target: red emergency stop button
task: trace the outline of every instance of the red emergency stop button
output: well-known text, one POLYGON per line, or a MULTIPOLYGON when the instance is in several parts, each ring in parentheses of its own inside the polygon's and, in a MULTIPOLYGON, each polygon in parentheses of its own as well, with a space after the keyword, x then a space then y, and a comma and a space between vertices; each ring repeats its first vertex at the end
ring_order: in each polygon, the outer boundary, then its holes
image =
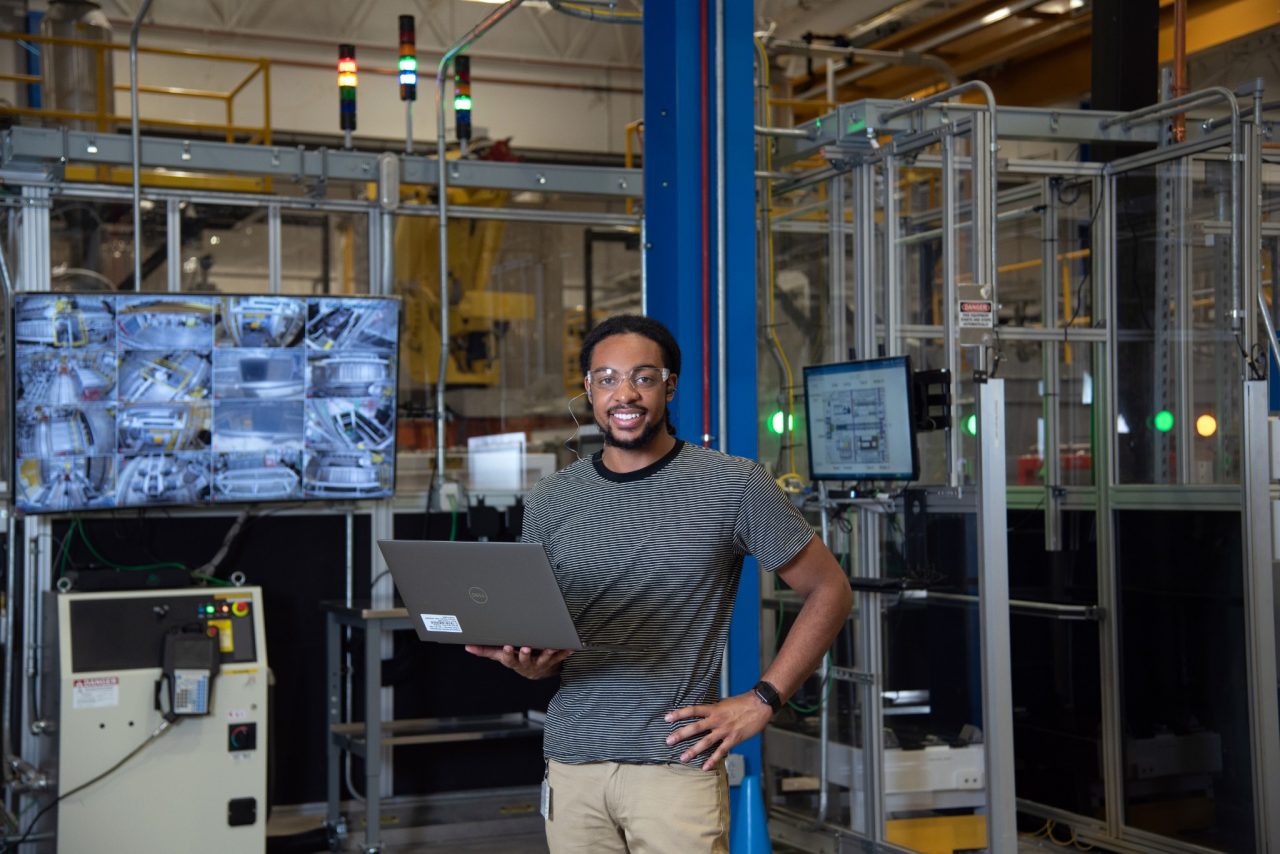
POLYGON ((231 607, 232 613, 236 616, 241 617, 246 616, 249 612, 250 606, 248 601, 240 600, 232 603, 231 607))

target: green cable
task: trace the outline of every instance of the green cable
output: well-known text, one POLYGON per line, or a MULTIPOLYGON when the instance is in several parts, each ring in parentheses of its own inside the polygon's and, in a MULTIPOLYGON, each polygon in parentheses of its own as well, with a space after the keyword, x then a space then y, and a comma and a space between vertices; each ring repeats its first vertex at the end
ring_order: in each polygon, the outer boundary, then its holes
MULTIPOLYGON (((821 700, 817 705, 811 706, 802 706, 796 703, 792 700, 788 700, 788 705, 794 710, 803 714, 812 714, 821 710, 821 700)), ((832 688, 833 680, 828 676, 823 692, 824 696, 823 699, 829 699, 832 688)), ((830 654, 829 652, 824 656, 824 660, 830 663, 830 654)))
MULTIPOLYGON (((775 647, 775 653, 779 645, 779 640, 784 620, 784 614, 781 600, 776 600, 778 617, 774 635, 775 647)), ((801 705, 789 699, 787 705, 801 714, 812 714, 818 712, 821 708, 821 702, 817 705, 810 707, 801 705)), ((825 699, 829 699, 834 679, 826 678, 824 691, 825 699)), ((824 661, 830 662, 831 655, 829 651, 824 655, 824 661)))
POLYGON ((78 532, 80 539, 92 556, 100 562, 117 571, 150 571, 166 568, 174 568, 189 571, 187 565, 177 562, 161 562, 148 564, 134 565, 119 564, 108 559, 99 553, 88 538, 81 517, 75 516, 72 523, 72 530, 78 532))

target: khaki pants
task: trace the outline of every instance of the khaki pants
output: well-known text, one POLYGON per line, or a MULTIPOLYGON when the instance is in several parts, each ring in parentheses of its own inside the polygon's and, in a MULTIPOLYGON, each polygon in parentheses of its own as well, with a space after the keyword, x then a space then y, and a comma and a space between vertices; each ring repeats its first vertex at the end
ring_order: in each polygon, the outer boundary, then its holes
POLYGON ((705 772, 696 767, 673 764, 636 764, 601 762, 574 765, 549 761, 548 780, 551 790, 549 811, 545 825, 548 844, 552 854, 690 854, 728 854, 729 810, 728 783, 723 764, 714 771, 705 772))

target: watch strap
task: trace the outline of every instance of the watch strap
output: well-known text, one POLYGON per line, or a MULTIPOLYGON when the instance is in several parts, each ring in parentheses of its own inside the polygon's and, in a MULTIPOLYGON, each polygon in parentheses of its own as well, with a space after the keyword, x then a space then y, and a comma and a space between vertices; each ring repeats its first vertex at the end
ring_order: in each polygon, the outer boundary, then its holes
POLYGON ((753 692, 759 700, 767 705, 776 713, 781 710, 782 704, 782 700, 778 691, 769 681, 761 680, 752 688, 753 692))

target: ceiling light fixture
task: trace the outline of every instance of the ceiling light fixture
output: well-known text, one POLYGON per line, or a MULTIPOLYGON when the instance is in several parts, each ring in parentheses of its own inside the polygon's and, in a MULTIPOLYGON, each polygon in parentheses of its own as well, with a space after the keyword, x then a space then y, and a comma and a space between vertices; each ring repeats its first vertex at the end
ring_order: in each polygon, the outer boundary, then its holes
POLYGON ((990 25, 1005 19, 1011 15, 1011 8, 1006 6, 995 10, 982 17, 981 22, 984 25, 990 25))

